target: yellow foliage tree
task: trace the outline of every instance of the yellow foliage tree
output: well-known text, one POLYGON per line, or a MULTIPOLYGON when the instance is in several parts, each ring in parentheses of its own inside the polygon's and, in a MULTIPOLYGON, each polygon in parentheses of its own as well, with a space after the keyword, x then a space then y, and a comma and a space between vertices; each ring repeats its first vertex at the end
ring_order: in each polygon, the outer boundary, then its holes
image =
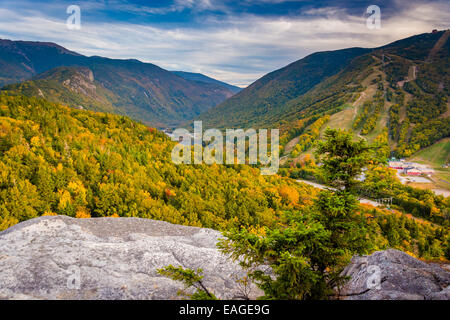
POLYGON ((88 212, 86 208, 79 208, 76 213, 76 218, 91 218, 91 216, 89 212, 88 212))
POLYGON ((297 190, 295 188, 285 185, 286 186, 282 186, 279 190, 279 193, 283 200, 289 204, 292 205, 297 205, 297 204, 299 200, 299 194, 297 190))

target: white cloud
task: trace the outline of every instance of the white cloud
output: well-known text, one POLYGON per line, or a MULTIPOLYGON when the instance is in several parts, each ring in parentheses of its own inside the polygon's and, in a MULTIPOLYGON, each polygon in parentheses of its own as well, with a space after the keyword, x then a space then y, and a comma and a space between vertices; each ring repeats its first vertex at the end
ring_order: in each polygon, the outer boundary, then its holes
MULTIPOLYGON (((363 47, 376 47, 407 36, 430 31, 435 28, 441 29, 448 28, 449 14, 449 4, 429 4, 415 6, 409 10, 402 10, 398 15, 382 20, 382 28, 378 30, 367 30, 364 16, 350 16, 341 10, 334 8, 323 8, 316 12, 310 11, 299 17, 272 18, 249 15, 239 17, 229 16, 220 20, 211 17, 202 22, 208 28, 190 27, 167 29, 161 27, 128 23, 86 23, 82 21, 82 30, 68 30, 63 19, 59 20, 44 16, 38 12, 28 12, 0 9, 0 37, 25 40, 53 41, 71 50, 87 55, 99 55, 114 58, 133 58, 154 63, 164 68, 204 73, 217 79, 242 86, 250 83, 265 74, 299 59, 312 52, 337 49, 356 46, 363 47)), ((208 0, 183 1, 183 6, 206 8, 215 4, 208 0)))

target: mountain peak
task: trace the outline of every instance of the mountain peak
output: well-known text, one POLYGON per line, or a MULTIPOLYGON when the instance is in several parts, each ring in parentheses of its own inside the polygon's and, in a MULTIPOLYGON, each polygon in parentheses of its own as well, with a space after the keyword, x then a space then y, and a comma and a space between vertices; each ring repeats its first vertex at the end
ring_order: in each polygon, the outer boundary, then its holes
POLYGON ((69 50, 64 47, 52 42, 29 41, 19 40, 1 39, 0 37, 0 47, 7 47, 19 49, 30 48, 42 48, 55 49, 60 53, 64 54, 68 54, 76 56, 84 56, 76 52, 72 51, 69 50))

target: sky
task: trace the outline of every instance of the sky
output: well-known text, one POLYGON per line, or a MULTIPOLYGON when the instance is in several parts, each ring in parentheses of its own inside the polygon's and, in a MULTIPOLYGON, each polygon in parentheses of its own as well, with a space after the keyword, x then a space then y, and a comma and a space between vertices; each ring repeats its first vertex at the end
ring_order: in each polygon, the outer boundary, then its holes
POLYGON ((70 50, 89 56, 95 55, 124 59, 132 58, 155 64, 168 70, 178 70, 201 73, 238 86, 245 87, 267 73, 285 66, 314 52, 333 50, 351 47, 375 47, 416 34, 449 28, 450 16, 450 0, 425 1, 421 0, 372 0, 368 1, 294 0, 142 0, 83 1, 39 0, 0 0, 0 39, 54 42, 70 50), (66 21, 69 17, 67 7, 71 5, 79 5, 81 16, 81 29, 68 28, 66 21), (367 9, 371 4, 380 7, 380 28, 368 28, 366 21, 374 17, 367 9))

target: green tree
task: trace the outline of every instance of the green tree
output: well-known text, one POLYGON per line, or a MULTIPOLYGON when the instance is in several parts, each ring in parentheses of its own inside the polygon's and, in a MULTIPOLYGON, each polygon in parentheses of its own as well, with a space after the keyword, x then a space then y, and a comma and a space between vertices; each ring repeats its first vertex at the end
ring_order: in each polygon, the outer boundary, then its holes
POLYGON ((184 295, 188 297, 193 300, 217 300, 214 294, 213 294, 207 289, 203 283, 202 269, 198 268, 196 271, 188 268, 176 267, 171 265, 157 270, 159 274, 166 276, 176 281, 181 281, 185 286, 185 290, 194 287, 195 291, 192 295, 184 291, 179 292, 180 295, 184 295))
POLYGON ((350 191, 358 182, 355 178, 360 174, 362 170, 370 161, 369 154, 370 148, 364 139, 354 141, 351 132, 343 130, 327 128, 325 132, 325 140, 318 142, 315 154, 318 161, 322 163, 320 169, 326 182, 340 189, 344 189, 350 191))
POLYGON ((448 236, 446 240, 444 248, 445 258, 449 260, 450 260, 450 236, 448 236))
POLYGON ((341 275, 341 271, 348 262, 352 255, 367 253, 372 249, 370 238, 363 216, 356 213, 357 199, 351 192, 355 177, 361 173, 361 169, 368 160, 366 153, 369 149, 362 141, 353 142, 350 134, 339 130, 326 129, 326 140, 318 146, 325 155, 321 155, 324 163, 322 170, 329 183, 338 187, 337 191, 325 190, 320 193, 313 207, 300 212, 286 213, 277 228, 271 229, 266 228, 264 236, 245 230, 225 232, 227 238, 218 243, 221 250, 240 263, 242 267, 249 270, 249 276, 264 291, 266 299, 325 299, 332 295, 335 287, 341 285, 346 279, 341 275))

